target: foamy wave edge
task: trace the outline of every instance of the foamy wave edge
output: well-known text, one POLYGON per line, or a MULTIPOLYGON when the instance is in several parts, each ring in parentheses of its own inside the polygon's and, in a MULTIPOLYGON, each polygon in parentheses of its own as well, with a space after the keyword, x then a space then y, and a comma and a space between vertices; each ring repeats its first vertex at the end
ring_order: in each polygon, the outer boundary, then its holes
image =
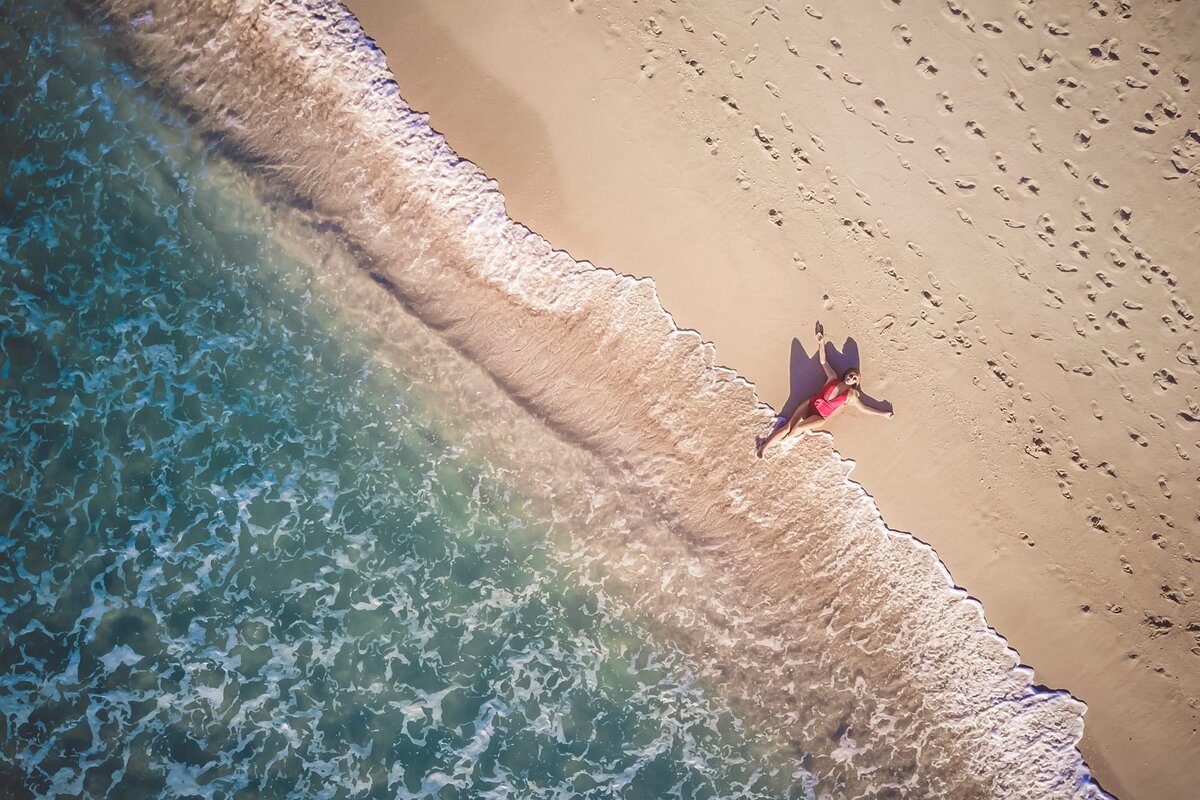
POLYGON ((1066 693, 1038 688, 1014 649, 985 622, 982 606, 958 587, 932 548, 909 534, 888 529, 866 489, 848 477, 854 465, 834 450, 827 437, 809 438, 787 458, 757 464, 748 445, 772 417, 751 383, 716 362, 715 348, 694 331, 679 328, 659 300, 654 283, 574 260, 508 217, 500 189, 475 165, 458 157, 423 115, 407 107, 380 51, 337 0, 212 0, 204 10, 148 0, 107 0, 104 5, 143 64, 249 163, 288 184, 360 246, 374 276, 451 344, 485 368, 506 391, 563 436, 619 464, 629 478, 670 507, 697 546, 721 553, 750 587, 794 605, 797 619, 825 621, 834 657, 860 649, 878 666, 879 683, 932 717, 914 745, 954 748, 938 759, 971 773, 987 795, 1011 797, 1105 798, 1078 750, 1086 705, 1066 693), (856 585, 857 596, 808 596, 801 590, 821 577, 856 585), (799 575, 778 569, 781 548, 800 570, 799 575), (853 634, 872 623, 875 629, 857 641, 853 634), (570 345, 592 344, 590 354, 570 345), (790 529, 804 519, 806 531, 790 529))

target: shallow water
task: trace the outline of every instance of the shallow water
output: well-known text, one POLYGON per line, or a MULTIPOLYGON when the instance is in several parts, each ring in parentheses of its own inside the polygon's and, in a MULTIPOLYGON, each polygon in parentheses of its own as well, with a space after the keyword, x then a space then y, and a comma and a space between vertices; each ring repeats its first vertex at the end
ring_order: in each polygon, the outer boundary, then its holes
POLYGON ((110 49, 111 35, 53 2, 0 2, 0 144, 14 159, 0 164, 0 425, 0 517, 5 523, 0 544, 0 793, 7 797, 690 797, 805 796, 807 779, 795 755, 774 748, 734 713, 687 654, 581 568, 551 521, 464 431, 488 421, 445 416, 436 396, 379 353, 383 344, 317 288, 313 271, 334 256, 329 237, 291 238, 291 228, 110 49))

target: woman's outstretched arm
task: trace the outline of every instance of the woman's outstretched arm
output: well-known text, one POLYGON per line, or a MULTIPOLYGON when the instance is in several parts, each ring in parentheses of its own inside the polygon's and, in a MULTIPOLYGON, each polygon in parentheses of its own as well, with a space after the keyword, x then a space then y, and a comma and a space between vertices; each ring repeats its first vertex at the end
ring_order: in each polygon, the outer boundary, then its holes
POLYGON ((826 376, 826 380, 832 380, 838 376, 827 362, 825 348, 825 340, 823 331, 819 331, 816 335, 819 360, 826 376))
POLYGON ((885 410, 872 407, 863 403, 856 392, 849 402, 859 410, 865 413, 890 418, 894 416, 894 412, 890 410, 885 410))

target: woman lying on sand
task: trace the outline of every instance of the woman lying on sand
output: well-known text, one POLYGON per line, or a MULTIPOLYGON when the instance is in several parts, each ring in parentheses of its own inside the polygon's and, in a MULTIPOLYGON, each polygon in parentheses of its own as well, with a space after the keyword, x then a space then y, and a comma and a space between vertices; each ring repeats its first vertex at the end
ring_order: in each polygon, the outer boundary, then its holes
POLYGON ((762 458, 766 448, 777 439, 799 435, 803 432, 818 429, 844 406, 850 405, 864 412, 890 418, 894 415, 892 411, 885 411, 862 404, 859 398, 860 373, 857 368, 848 368, 840 378, 827 363, 823 331, 818 322, 817 337, 819 360, 828 380, 820 392, 798 407, 789 420, 775 429, 769 436, 759 441, 757 449, 758 458, 762 458))

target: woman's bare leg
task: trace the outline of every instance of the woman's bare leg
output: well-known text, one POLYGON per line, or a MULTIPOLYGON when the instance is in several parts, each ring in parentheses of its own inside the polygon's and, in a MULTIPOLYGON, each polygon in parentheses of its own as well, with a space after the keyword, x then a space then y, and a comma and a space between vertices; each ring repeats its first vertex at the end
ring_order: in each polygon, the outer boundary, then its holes
POLYGON ((775 429, 767 438, 759 443, 756 451, 759 458, 761 458, 766 448, 774 442, 790 433, 791 427, 791 419, 775 429))
POLYGON ((792 425, 788 431, 787 436, 789 438, 800 435, 802 432, 820 429, 827 420, 818 414, 813 414, 792 425))
POLYGON ((797 427, 806 423, 813 419, 823 422, 824 418, 819 415, 806 415, 810 408, 807 403, 795 411, 788 421, 774 430, 766 439, 761 441, 757 450, 757 455, 761 458, 767 447, 777 440, 793 434, 797 427))

